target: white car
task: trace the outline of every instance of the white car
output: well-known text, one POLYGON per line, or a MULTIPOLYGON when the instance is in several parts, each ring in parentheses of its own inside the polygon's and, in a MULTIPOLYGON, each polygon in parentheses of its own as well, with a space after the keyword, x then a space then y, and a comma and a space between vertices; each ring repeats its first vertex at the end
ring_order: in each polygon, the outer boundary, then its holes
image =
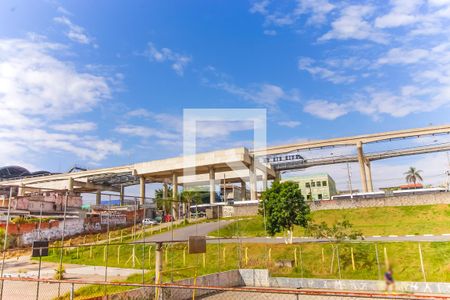
POLYGON ((145 218, 142 222, 143 225, 155 225, 159 223, 155 220, 153 220, 149 218, 145 218))

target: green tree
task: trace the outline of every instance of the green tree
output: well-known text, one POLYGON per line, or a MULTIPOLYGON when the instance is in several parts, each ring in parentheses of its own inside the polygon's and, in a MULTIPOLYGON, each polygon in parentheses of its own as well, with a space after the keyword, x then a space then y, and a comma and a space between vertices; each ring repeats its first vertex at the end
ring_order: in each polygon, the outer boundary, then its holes
MULTIPOLYGON (((309 235, 314 237, 318 239, 327 239, 331 243, 333 242, 337 244, 345 240, 349 240, 364 239, 362 232, 353 229, 353 225, 349 221, 344 219, 345 220, 335 222, 331 227, 326 222, 322 222, 319 224, 309 224, 306 231, 309 235)), ((333 269, 335 256, 339 259, 340 257, 338 247, 334 244, 332 244, 332 257, 330 267, 330 273, 333 273, 333 269)))
POLYGON ((272 236, 280 232, 287 232, 289 236, 289 243, 292 243, 293 228, 295 224, 306 228, 310 219, 310 208, 305 202, 297 183, 290 181, 283 182, 275 181, 270 188, 263 192, 261 196, 260 213, 264 215, 266 219, 266 231, 272 236))
POLYGON ((199 192, 200 191, 190 190, 183 190, 181 193, 181 200, 183 203, 185 214, 185 220, 188 216, 190 219, 190 207, 192 204, 196 204, 196 205, 201 203, 201 196, 199 192))
POLYGON ((171 211, 172 203, 172 189, 169 185, 167 188, 167 194, 165 199, 164 195, 164 191, 161 187, 161 189, 156 189, 155 192, 155 197, 156 201, 157 209, 162 210, 166 213, 170 212, 171 211))
POLYGON ((406 178, 405 178, 408 183, 411 183, 416 184, 417 181, 423 181, 423 179, 421 175, 419 174, 423 171, 419 170, 418 170, 414 167, 410 167, 407 172, 404 173, 405 176, 406 174, 406 178))

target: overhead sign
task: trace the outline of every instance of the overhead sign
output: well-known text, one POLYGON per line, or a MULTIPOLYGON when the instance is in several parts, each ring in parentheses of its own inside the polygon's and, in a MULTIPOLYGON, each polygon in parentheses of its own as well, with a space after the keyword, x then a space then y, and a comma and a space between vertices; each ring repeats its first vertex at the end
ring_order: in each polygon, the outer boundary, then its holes
POLYGON ((275 164, 289 162, 306 162, 306 160, 302 155, 298 154, 284 154, 280 155, 276 155, 268 156, 264 157, 264 162, 266 163, 275 164))

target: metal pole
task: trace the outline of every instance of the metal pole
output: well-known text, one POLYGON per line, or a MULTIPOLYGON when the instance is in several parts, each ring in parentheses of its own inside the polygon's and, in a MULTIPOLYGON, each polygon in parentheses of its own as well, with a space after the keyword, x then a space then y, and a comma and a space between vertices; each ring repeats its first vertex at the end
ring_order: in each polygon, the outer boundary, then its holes
POLYGON ((40 217, 38 227, 38 238, 40 241, 41 237, 41 232, 42 216, 43 208, 43 204, 41 201, 40 206, 40 217))
POLYGON ((349 163, 346 164, 347 166, 348 180, 350 193, 351 197, 352 199, 353 197, 353 193, 352 184, 351 177, 351 173, 349 165, 349 163))
POLYGON ((376 258, 377 262, 378 278, 380 281, 381 279, 381 273, 379 260, 378 247, 376 243, 375 244, 376 258))
MULTIPOLYGON (((3 255, 2 262, 0 278, 1 277, 3 278, 5 262, 7 245, 8 235, 9 224, 11 205, 12 191, 13 187, 10 187, 10 192, 8 204, 8 209, 6 222, 5 229, 5 233, 3 247, 3 255)), ((4 281, 3 279, 1 283, 0 294, 0 299, 3 299, 3 289, 4 281)))
MULTIPOLYGON (((145 248, 146 240, 145 231, 145 227, 144 222, 141 222, 142 230, 142 235, 143 240, 142 249, 142 283, 144 286, 145 282, 145 277, 144 279, 145 271, 145 248)), ((144 203, 143 210, 143 220, 147 219, 146 218, 146 210, 145 205, 144 203)), ((150 266, 149 267, 150 269, 150 266)))
MULTIPOLYGON (((63 256, 64 242, 65 233, 66 221, 67 208, 68 198, 69 192, 67 190, 66 194, 64 207, 63 224, 63 228, 61 240, 60 257, 59 268, 61 271, 62 267, 63 256)), ((61 284, 59 281, 58 286, 58 297, 60 297, 61 288, 61 284)))
MULTIPOLYGON (((159 284, 161 283, 161 279, 162 263, 162 249, 163 245, 162 242, 158 242, 156 243, 155 252, 155 284, 159 284)), ((157 287, 155 291, 155 294, 158 295, 160 289, 157 287)), ((154 299, 158 299, 157 295, 154 299)))
POLYGON ((338 266, 339 277, 340 281, 342 279, 341 274, 340 258, 339 255, 339 248, 337 244, 336 247, 337 260, 338 266))
POLYGON ((39 296, 40 280, 39 282, 40 278, 41 267, 42 257, 42 248, 39 248, 39 262, 38 275, 37 280, 38 278, 37 285, 36 296, 36 300, 39 300, 39 296))
MULTIPOLYGON (((111 210, 111 195, 109 195, 108 207, 107 214, 107 219, 108 217, 107 224, 107 239, 106 250, 105 265, 105 269, 104 280, 106 284, 107 281, 108 264, 109 254, 110 234, 109 235, 110 229, 110 222, 111 214, 110 216, 111 210)), ((107 296, 107 285, 105 284, 105 296, 107 296)))
POLYGON ((71 283, 70 296, 70 300, 73 300, 74 298, 74 283, 71 283))
POLYGON ((424 266, 423 257, 421 246, 420 241, 418 244, 419 249, 419 253, 421 265, 421 270, 423 275, 424 281, 425 282, 427 282, 425 270, 424 266))

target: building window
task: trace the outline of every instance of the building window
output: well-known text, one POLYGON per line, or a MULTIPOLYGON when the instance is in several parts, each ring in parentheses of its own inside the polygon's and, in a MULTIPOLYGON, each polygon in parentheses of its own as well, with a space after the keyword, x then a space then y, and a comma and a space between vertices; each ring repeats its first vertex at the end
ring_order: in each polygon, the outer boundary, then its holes
POLYGON ((315 187, 315 182, 312 181, 311 184, 312 187, 315 187))
POLYGON ((322 186, 325 186, 323 187, 327 186, 327 181, 322 181, 322 186))
POLYGON ((318 194, 318 199, 321 200, 322 200, 322 194, 318 194))
POLYGON ((310 187, 310 183, 308 182, 307 181, 305 185, 308 189, 310 187))
POLYGON ((307 200, 311 200, 312 198, 310 194, 307 195, 307 200))
POLYGON ((316 187, 321 187, 321 182, 319 181, 317 181, 316 185, 318 186, 316 187))

